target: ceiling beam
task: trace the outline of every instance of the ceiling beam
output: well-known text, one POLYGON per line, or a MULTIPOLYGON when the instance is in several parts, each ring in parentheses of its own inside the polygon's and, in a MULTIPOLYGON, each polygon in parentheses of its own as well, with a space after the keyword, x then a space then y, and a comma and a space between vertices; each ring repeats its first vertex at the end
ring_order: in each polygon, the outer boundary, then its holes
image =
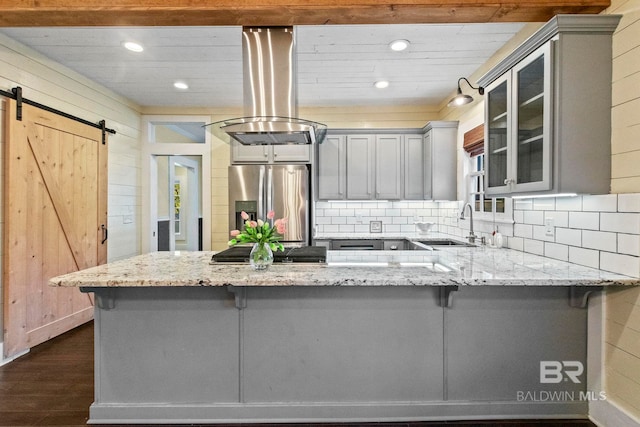
POLYGON ((513 0, 509 1, 457 0, 252 0, 84 0, 0 0, 0 26, 8 27, 25 26, 209 26, 230 25, 257 26, 347 24, 388 24, 506 22, 545 22, 557 13, 599 13, 610 5, 610 0, 513 0))

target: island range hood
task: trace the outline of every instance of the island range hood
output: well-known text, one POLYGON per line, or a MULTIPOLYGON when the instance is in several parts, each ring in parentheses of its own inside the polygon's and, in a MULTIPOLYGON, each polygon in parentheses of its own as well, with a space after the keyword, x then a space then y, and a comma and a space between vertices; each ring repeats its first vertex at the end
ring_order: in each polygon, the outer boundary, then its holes
POLYGON ((322 142, 326 133, 326 126, 320 123, 298 118, 296 72, 295 42, 293 27, 243 27, 243 75, 244 109, 245 117, 226 120, 219 122, 221 130, 225 132, 243 145, 310 144, 322 142))

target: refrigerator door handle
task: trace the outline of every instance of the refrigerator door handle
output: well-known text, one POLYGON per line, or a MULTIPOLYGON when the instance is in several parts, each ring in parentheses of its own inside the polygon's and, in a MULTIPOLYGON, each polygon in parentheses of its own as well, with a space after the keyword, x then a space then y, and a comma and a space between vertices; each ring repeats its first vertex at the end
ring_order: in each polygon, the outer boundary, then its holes
POLYGON ((259 176, 258 189, 258 197, 257 216, 256 220, 260 219, 265 217, 264 207, 265 179, 265 166, 260 166, 259 176))
POLYGON ((266 212, 268 212, 273 209, 273 191, 274 193, 273 184, 273 170, 270 166, 267 172, 267 197, 266 212))

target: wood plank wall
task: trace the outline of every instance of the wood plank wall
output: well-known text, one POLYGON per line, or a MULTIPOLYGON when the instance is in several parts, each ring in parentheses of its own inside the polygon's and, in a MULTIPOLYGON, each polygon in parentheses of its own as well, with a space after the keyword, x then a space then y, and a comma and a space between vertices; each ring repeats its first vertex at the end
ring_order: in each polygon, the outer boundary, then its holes
MULTIPOLYGON (((640 193, 640 122, 640 9, 638 0, 613 0, 611 6, 605 13, 624 15, 613 37, 612 137, 612 193, 640 193)), ((605 349, 605 388, 609 399, 621 407, 637 420, 640 420, 640 288, 609 292, 606 296, 605 349)))
MULTIPOLYGON (((105 119, 108 127, 116 130, 118 134, 109 136, 109 178, 108 187, 109 261, 134 255, 140 253, 140 158, 139 151, 140 129, 140 115, 138 106, 59 64, 53 62, 45 57, 5 36, 0 33, 0 88, 7 91, 16 86, 23 87, 23 96, 33 100, 94 122, 105 119)), ((3 131, 5 107, 4 97, 0 97, 0 153, 3 153, 4 135, 3 131)), ((0 305, 0 331, 2 328, 2 309, 0 305)), ((4 172, 0 169, 0 180, 4 172)))

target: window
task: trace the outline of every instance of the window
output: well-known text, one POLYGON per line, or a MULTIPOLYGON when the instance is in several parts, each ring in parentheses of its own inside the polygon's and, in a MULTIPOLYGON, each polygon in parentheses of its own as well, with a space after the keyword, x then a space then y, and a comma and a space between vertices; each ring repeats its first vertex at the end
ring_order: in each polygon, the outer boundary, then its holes
POLYGON ((469 194, 468 199, 473 207, 478 219, 487 221, 512 222, 511 214, 512 210, 510 198, 489 198, 484 195, 485 166, 484 145, 484 125, 480 125, 464 134, 464 138, 463 147, 470 157, 468 170, 469 184, 469 194))
POLYGON ((484 193, 484 153, 471 157, 472 166, 469 173, 470 183, 470 199, 474 207, 474 211, 480 213, 488 213, 505 214, 506 204, 505 198, 485 198, 484 193))

